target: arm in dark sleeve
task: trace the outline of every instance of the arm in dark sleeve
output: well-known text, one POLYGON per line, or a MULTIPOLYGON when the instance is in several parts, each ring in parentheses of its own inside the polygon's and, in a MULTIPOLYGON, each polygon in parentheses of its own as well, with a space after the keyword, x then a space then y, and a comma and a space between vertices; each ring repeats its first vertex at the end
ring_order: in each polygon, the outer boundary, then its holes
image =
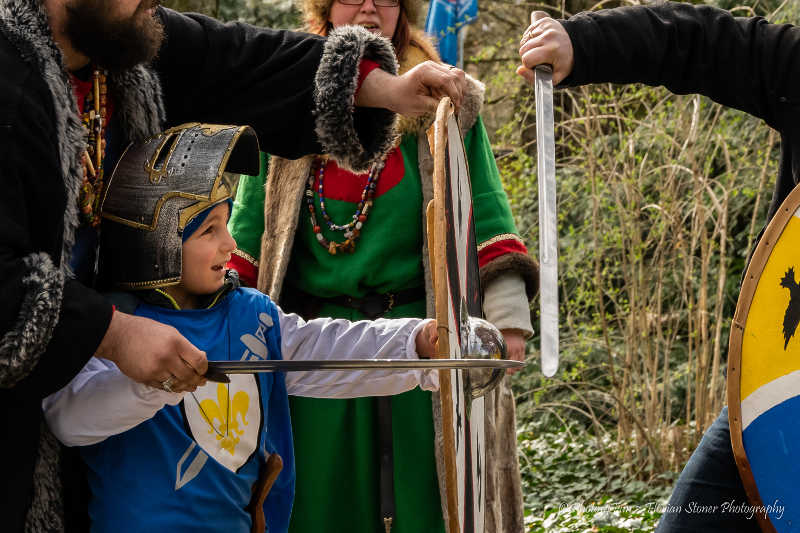
POLYGON ((27 387, 43 397, 59 389, 74 377, 93 354, 104 335, 110 321, 112 308, 100 295, 73 280, 66 281, 55 250, 60 251, 64 211, 64 186, 59 170, 58 157, 48 125, 52 123, 47 113, 39 107, 40 103, 29 97, 23 97, 17 109, 24 110, 24 116, 18 115, 5 124, 0 120, 0 204, 0 292, 3 296, 0 308, 0 388, 27 387))
POLYGON ((800 93, 800 27, 770 24, 762 18, 736 18, 726 11, 711 7, 674 3, 666 3, 651 7, 626 7, 592 13, 583 13, 562 22, 573 43, 574 67, 572 74, 562 84, 566 86, 602 82, 625 83, 640 82, 654 86, 661 85, 678 94, 701 93, 722 104, 748 112, 765 120, 773 127, 779 127, 784 114, 780 111, 789 100, 797 100, 800 93))
POLYGON ((195 14, 185 15, 160 7, 159 12, 165 27, 166 38, 155 64, 162 82, 168 122, 172 125, 195 121, 232 124, 250 124, 257 130, 263 151, 289 158, 295 158, 312 153, 340 153, 343 161, 353 168, 365 168, 391 146, 394 114, 384 109, 353 108, 360 63, 363 58, 374 60, 386 71, 396 74, 397 64, 390 43, 360 28, 351 28, 335 32, 327 39, 316 35, 258 28, 242 23, 223 24, 211 18, 195 14))

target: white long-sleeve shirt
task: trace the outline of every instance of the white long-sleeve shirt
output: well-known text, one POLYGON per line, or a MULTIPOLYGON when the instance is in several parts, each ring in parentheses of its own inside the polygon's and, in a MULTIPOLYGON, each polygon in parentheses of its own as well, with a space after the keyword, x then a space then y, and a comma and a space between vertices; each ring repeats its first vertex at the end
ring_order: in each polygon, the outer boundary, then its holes
MULTIPOLYGON (((113 362, 93 356, 77 376, 65 387, 44 399, 42 404, 46 420, 56 437, 68 446, 82 446, 97 443, 112 435, 121 433, 153 417, 156 412, 166 405, 177 405, 184 399, 185 393, 172 393, 135 382, 123 374, 113 362)), ((322 318, 305 321, 297 315, 283 313, 276 305, 279 322, 281 355, 284 360, 303 360, 373 358, 417 359, 415 337, 428 321, 414 318, 351 322, 346 320, 322 318)), ((426 390, 438 390, 438 373, 434 371, 410 370, 392 371, 340 370, 323 371, 286 372, 285 379, 288 394, 324 398, 346 398, 398 394, 419 386, 426 390)), ((249 353, 267 355, 267 345, 259 343, 258 338, 263 338, 263 329, 261 335, 246 333, 239 338, 247 348, 242 358, 249 353)), ((270 314, 261 312, 258 316, 260 327, 266 329, 274 327, 270 314)), ((225 358, 215 356, 213 347, 197 346, 209 353, 209 360, 225 358)), ((238 289, 229 299, 241 291, 251 300, 259 298, 246 289, 238 289)), ((197 343, 184 327, 177 327, 189 340, 197 343)), ((166 318, 181 316, 179 311, 169 311, 166 318)), ((206 387, 217 385, 209 382, 206 387)))

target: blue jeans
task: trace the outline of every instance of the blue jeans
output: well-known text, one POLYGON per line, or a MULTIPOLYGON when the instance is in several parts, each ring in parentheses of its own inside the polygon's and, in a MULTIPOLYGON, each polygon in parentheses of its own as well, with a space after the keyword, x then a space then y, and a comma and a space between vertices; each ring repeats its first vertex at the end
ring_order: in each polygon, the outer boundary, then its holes
POLYGON ((701 441, 684 468, 676 484, 668 504, 656 530, 657 533, 689 532, 761 533, 756 518, 748 518, 748 514, 736 513, 726 509, 746 504, 747 500, 733 455, 729 428, 727 407, 725 407, 709 429, 705 433, 701 441))

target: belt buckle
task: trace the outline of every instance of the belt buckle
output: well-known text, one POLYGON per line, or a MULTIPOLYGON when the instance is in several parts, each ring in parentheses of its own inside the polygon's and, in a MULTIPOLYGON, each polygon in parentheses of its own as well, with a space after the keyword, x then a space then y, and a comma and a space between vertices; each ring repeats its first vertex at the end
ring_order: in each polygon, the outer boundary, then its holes
POLYGON ((394 299, 395 297, 393 293, 387 293, 383 294, 378 294, 368 295, 363 298, 359 307, 359 310, 369 319, 375 319, 383 316, 392 310, 395 303, 394 299))

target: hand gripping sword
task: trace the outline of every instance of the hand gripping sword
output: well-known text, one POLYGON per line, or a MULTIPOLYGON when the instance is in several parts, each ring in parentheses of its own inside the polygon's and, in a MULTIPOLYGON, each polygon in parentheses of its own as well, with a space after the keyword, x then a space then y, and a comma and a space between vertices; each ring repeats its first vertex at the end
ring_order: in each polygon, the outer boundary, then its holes
MULTIPOLYGON (((415 369, 420 370, 460 369, 467 370, 520 368, 526 363, 506 359, 507 353, 505 342, 501 333, 495 326, 484 320, 474 317, 469 317, 462 332, 461 342, 467 358, 399 359, 358 358, 339 359, 303 360, 250 360, 228 361, 209 361, 205 377, 210 381, 225 383, 229 382, 228 374, 243 374, 273 372, 315 371, 358 370, 380 370, 387 371, 415 369)), ((480 397, 498 384, 504 372, 493 372, 490 377, 482 382, 477 375, 471 387, 472 398, 480 397)))
POLYGON ((537 172, 539 196, 540 308, 541 360, 543 375, 550 377, 557 372, 559 357, 558 304, 557 210, 556 203, 554 118, 552 68, 547 65, 539 65, 534 71, 537 141, 537 172))

